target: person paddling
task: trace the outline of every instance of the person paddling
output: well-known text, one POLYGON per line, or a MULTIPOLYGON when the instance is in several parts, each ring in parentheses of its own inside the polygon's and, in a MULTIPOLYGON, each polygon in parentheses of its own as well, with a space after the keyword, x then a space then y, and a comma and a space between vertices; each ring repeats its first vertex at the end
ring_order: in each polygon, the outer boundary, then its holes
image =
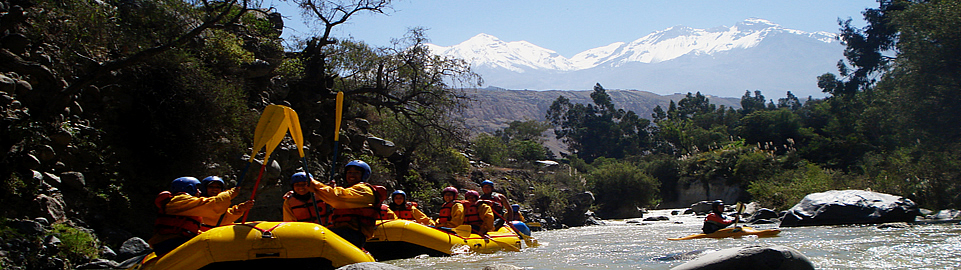
MULTIPOLYGON (((193 177, 181 177, 172 181, 169 191, 161 192, 155 199, 155 204, 158 208, 159 213, 155 223, 154 235, 147 241, 158 257, 163 256, 200 233, 200 229, 204 216, 218 216, 230 206, 231 199, 237 196, 237 187, 231 188, 212 197, 199 197, 201 182, 193 177)), ((251 205, 254 201, 248 201, 251 205)))
POLYGON ((330 206, 320 199, 313 198, 307 187, 309 182, 313 177, 304 172, 299 172, 291 175, 290 183, 293 189, 284 195, 283 214, 283 221, 311 222, 316 223, 320 220, 321 225, 327 225, 332 210, 330 206), (313 200, 314 205, 310 205, 313 200), (321 216, 318 220, 317 215, 321 216))
POLYGON ((494 224, 495 224, 495 228, 500 228, 506 222, 501 218, 510 218, 514 216, 512 209, 508 206, 510 205, 508 198, 502 194, 494 191, 494 182, 489 180, 485 180, 481 182, 481 190, 484 194, 480 196, 480 199, 493 202, 491 205, 492 211, 496 212, 494 224))
POLYGON ((465 205, 464 224, 471 225, 472 231, 484 236, 490 231, 494 231, 494 213, 489 205, 493 203, 486 200, 480 200, 480 196, 478 192, 473 190, 468 190, 465 194, 465 198, 469 203, 465 205))
POLYGON ((402 219, 415 221, 421 224, 429 226, 433 226, 434 222, 417 208, 417 203, 407 201, 407 194, 402 190, 396 190, 391 195, 390 203, 388 205, 389 209, 395 214, 397 218, 402 219))
POLYGON ((456 188, 450 186, 442 189, 442 197, 445 202, 439 211, 439 217, 435 223, 437 227, 450 228, 455 228, 463 224, 464 216, 464 204, 460 201, 456 200, 458 192, 456 188))
MULTIPOLYGON (((229 207, 226 212, 216 215, 202 216, 201 232, 206 231, 215 227, 227 224, 231 224, 241 217, 253 207, 253 201, 248 201, 229 207)), ((209 176, 201 180, 200 197, 210 197, 218 195, 224 191, 226 186, 225 182, 220 176, 209 176)))
POLYGON ((386 188, 366 183, 371 174, 371 168, 366 162, 359 160, 353 160, 346 164, 344 170, 344 179, 346 187, 335 187, 327 185, 315 180, 308 181, 308 189, 315 194, 317 198, 329 204, 334 208, 328 228, 332 231, 359 248, 363 248, 367 240, 373 236, 376 220, 380 219, 381 203, 387 196, 386 188))
POLYGON ((704 223, 702 230, 704 234, 708 234, 713 233, 730 225, 739 221, 739 216, 735 216, 735 219, 729 220, 723 215, 724 205, 723 201, 717 200, 712 203, 712 212, 708 214, 705 218, 704 223))

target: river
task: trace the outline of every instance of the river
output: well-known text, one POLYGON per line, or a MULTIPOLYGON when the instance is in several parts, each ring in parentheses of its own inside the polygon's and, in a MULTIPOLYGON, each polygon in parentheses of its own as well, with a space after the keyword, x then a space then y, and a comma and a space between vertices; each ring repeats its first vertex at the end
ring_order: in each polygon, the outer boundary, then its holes
MULTIPOLYGON (((641 221, 637 219, 605 221, 606 225, 580 227, 558 230, 534 232, 541 245, 535 248, 526 248, 519 252, 499 252, 492 254, 470 254, 447 257, 424 257, 384 262, 408 269, 481 269, 486 266, 496 264, 506 264, 528 269, 669 269, 685 262, 691 258, 678 259, 664 258, 693 251, 708 252, 720 249, 757 245, 781 245, 797 249, 811 260, 817 269, 956 269, 961 266, 961 227, 955 223, 928 225, 912 225, 879 229, 878 225, 848 226, 827 226, 783 228, 779 236, 767 238, 750 237, 721 239, 700 239, 680 241, 670 241, 665 238, 683 236, 699 232, 702 219, 691 215, 672 216, 669 210, 653 210, 645 216, 669 216, 670 221, 641 221)), ((759 229, 775 228, 777 224, 752 226, 759 229)))

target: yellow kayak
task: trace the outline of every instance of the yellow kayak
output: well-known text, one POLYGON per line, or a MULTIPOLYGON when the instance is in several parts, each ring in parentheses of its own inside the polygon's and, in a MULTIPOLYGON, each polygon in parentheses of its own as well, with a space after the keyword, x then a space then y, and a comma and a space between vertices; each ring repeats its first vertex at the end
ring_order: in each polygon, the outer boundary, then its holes
POLYGON ((743 227, 727 228, 722 229, 710 234, 693 234, 688 236, 677 238, 668 238, 668 240, 685 240, 703 238, 719 238, 738 237, 752 235, 760 237, 770 237, 775 236, 781 231, 777 229, 759 230, 745 226, 741 226, 743 227))
POLYGON ((489 238, 470 232, 470 226, 465 225, 449 230, 438 229, 407 220, 380 220, 377 226, 373 238, 366 243, 365 248, 375 258, 382 261, 395 259, 410 258, 424 254, 431 256, 448 256, 453 254, 470 252, 481 253, 491 253, 499 251, 519 251, 522 247, 522 242, 530 246, 536 245, 536 240, 529 236, 517 233, 508 225, 502 226, 499 230, 487 233, 489 238))
POLYGON ((295 222, 251 222, 243 224, 238 224, 218 227, 202 233, 159 259, 152 253, 144 258, 141 264, 131 269, 272 269, 280 265, 289 266, 305 266, 301 269, 334 269, 345 265, 362 262, 374 262, 373 257, 322 226, 313 223, 295 222))

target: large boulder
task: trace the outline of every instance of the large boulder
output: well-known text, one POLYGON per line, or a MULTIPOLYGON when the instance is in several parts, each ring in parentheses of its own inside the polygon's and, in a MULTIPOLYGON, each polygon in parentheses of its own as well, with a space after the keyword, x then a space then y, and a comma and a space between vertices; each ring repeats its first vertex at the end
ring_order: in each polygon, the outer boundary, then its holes
POLYGON ((803 198, 801 202, 792 207, 782 218, 780 226, 785 227, 830 225, 853 224, 872 224, 892 222, 910 222, 920 215, 919 207, 909 199, 898 196, 862 190, 834 190, 825 192, 809 194, 803 198))
POLYGON ((768 247, 758 246, 748 246, 746 247, 724 249, 719 251, 704 254, 691 261, 685 263, 672 268, 672 270, 725 270, 729 269, 778 270, 803 270, 814 269, 814 265, 808 258, 798 251, 788 247, 780 246, 772 246, 768 247))
POLYGON ((573 196, 572 195, 570 202, 564 211, 561 222, 565 225, 573 227, 576 226, 583 226, 587 224, 588 217, 586 214, 593 203, 595 198, 591 192, 584 192, 573 196))

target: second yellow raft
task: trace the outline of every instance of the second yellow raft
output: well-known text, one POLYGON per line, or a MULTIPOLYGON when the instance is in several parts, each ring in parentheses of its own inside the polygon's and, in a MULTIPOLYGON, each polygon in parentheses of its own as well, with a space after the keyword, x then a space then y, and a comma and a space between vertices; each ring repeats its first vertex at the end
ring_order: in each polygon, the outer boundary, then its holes
POLYGON ((448 256, 453 254, 473 252, 478 253, 491 253, 499 251, 519 251, 522 247, 522 243, 527 242, 528 247, 537 242, 531 238, 517 233, 509 226, 505 225, 496 231, 488 233, 488 238, 470 232, 470 226, 465 225, 451 230, 438 229, 407 220, 384 220, 378 222, 373 238, 366 243, 365 248, 375 258, 380 261, 415 257, 424 254, 431 256, 448 256))

